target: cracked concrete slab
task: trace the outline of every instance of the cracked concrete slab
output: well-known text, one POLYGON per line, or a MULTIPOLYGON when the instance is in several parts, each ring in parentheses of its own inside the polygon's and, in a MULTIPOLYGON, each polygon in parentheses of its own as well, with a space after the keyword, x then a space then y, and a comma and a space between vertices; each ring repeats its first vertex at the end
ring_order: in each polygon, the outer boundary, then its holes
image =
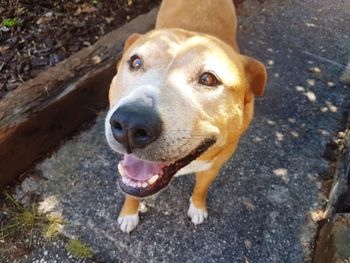
POLYGON ((119 230, 116 219, 123 200, 123 195, 117 186, 117 164, 120 157, 110 151, 105 141, 102 115, 90 129, 63 145, 59 151, 38 165, 37 170, 46 179, 39 182, 36 190, 51 210, 62 213, 67 222, 62 233, 69 238, 78 237, 92 248, 98 262, 138 262, 142 261, 157 262, 246 262, 298 262, 310 260, 317 224, 311 220, 311 213, 323 206, 325 198, 322 194, 320 173, 329 170, 329 164, 322 157, 325 146, 333 134, 341 128, 340 121, 349 102, 349 91, 339 80, 350 55, 349 32, 346 23, 350 16, 350 2, 345 0, 340 1, 320 0, 302 1, 274 0, 262 2, 247 0, 239 12, 239 41, 242 51, 259 59, 267 65, 269 78, 265 96, 256 100, 255 118, 247 133, 242 139, 235 155, 223 168, 208 192, 209 219, 203 224, 195 227, 188 219, 186 213, 193 184, 193 176, 189 175, 175 179, 167 189, 160 194, 145 214, 141 214, 141 223, 131 235, 122 234, 119 230))

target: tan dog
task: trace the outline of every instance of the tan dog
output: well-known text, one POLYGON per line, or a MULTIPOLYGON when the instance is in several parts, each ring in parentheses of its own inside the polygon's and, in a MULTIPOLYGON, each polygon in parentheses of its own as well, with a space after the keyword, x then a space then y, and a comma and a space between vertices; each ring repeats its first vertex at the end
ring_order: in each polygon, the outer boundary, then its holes
POLYGON ((224 162, 228 160, 235 150, 240 137, 247 128, 253 116, 254 96, 263 94, 266 80, 266 73, 264 65, 256 60, 240 54, 236 41, 236 15, 232 0, 163 0, 156 22, 156 29, 144 35, 133 34, 127 39, 123 56, 118 67, 118 73, 113 79, 109 93, 110 109, 106 118, 106 137, 112 149, 125 155, 118 166, 121 176, 118 181, 121 188, 126 194, 125 202, 118 219, 122 231, 128 233, 136 227, 139 221, 138 213, 139 199, 156 193, 168 185, 174 175, 196 172, 196 183, 190 202, 188 214, 194 224, 201 224, 207 216, 206 199, 207 190, 219 171, 224 162))

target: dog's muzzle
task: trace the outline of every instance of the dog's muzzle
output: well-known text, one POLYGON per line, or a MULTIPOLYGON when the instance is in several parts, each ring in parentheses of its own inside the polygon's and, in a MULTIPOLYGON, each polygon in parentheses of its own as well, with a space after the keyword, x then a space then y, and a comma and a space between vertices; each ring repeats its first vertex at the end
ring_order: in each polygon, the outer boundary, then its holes
MULTIPOLYGON (((141 158, 137 155, 138 150, 145 148, 152 143, 156 144, 158 139, 162 136, 163 130, 163 125, 160 115, 154 107, 138 103, 128 103, 120 106, 110 115, 109 124, 113 137, 125 150, 123 158, 118 165, 118 169, 121 176, 117 179, 121 190, 130 195, 138 197, 144 197, 152 195, 163 189, 168 185, 175 174, 181 169, 190 163, 206 151, 216 142, 216 138, 210 136, 197 143, 197 146, 185 156, 180 156, 175 160, 167 160, 166 156, 162 156, 164 160, 160 162, 147 160, 148 156, 141 158)), ((157 147, 162 145, 154 145, 157 147)))

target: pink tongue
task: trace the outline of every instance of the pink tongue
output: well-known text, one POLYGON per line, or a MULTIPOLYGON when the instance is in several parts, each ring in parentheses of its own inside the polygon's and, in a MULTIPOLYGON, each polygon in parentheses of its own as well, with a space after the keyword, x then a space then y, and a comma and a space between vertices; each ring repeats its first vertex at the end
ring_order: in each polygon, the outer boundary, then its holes
POLYGON ((133 155, 129 154, 124 154, 124 158, 122 162, 123 167, 126 172, 127 176, 128 177, 135 180, 140 181, 146 181, 152 177, 153 175, 160 174, 162 168, 167 165, 164 163, 147 162, 136 158, 133 155))

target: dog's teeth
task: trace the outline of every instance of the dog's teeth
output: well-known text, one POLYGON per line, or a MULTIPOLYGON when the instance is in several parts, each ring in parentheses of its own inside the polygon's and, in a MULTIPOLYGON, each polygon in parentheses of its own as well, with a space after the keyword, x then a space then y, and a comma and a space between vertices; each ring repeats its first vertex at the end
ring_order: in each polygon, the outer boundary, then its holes
POLYGON ((118 166, 118 170, 121 176, 124 177, 125 175, 125 171, 121 163, 119 163, 118 166))
POLYGON ((142 187, 142 183, 140 182, 138 182, 137 185, 138 188, 141 188, 142 187))
POLYGON ((137 187, 137 183, 136 182, 132 182, 132 180, 129 185, 135 188, 137 187))
POLYGON ((151 177, 147 182, 151 185, 155 183, 158 179, 159 177, 159 175, 155 175, 151 177))
POLYGON ((145 188, 149 185, 145 182, 143 182, 142 185, 143 188, 145 188))
POLYGON ((128 178, 124 177, 122 177, 122 179, 123 183, 127 184, 128 182, 128 178))
MULTIPOLYGON (((131 180, 129 178, 125 177, 125 183, 128 185, 131 185, 131 180)), ((123 178, 124 180, 124 177, 122 177, 123 178)))

